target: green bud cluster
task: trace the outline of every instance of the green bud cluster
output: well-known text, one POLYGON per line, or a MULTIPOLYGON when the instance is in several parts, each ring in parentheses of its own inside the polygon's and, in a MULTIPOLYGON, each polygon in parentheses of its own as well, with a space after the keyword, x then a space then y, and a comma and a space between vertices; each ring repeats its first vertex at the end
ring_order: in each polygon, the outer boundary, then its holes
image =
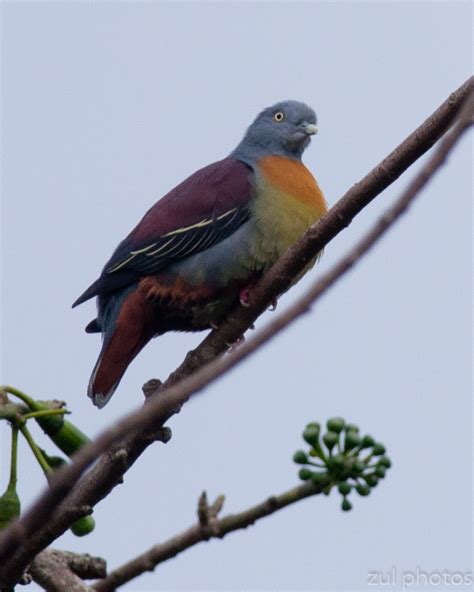
POLYGON ((309 446, 309 451, 297 450, 293 456, 293 461, 302 466, 299 470, 299 478, 303 481, 310 481, 324 493, 328 494, 332 487, 336 486, 342 497, 341 507, 344 512, 352 509, 352 504, 347 497, 354 491, 362 497, 369 495, 371 491, 386 474, 392 463, 385 454, 386 450, 384 445, 378 442, 371 435, 361 435, 358 425, 347 423, 342 417, 333 417, 326 422, 326 430, 322 431, 320 423, 314 422, 308 423, 302 434, 303 439, 309 446))
MULTIPOLYGON (((10 482, 5 492, 0 498, 0 530, 20 515, 20 502, 16 489, 17 475, 17 436, 19 431, 23 435, 47 479, 49 480, 54 471, 67 464, 67 460, 63 457, 50 455, 37 445, 32 434, 28 428, 29 420, 34 419, 59 449, 69 457, 73 456, 80 448, 89 442, 89 438, 70 422, 64 419, 64 414, 70 413, 55 401, 36 401, 26 394, 11 386, 0 387, 0 419, 6 420, 11 424, 13 436, 12 443, 12 457, 10 482), (21 400, 22 404, 12 403, 8 395, 13 395, 21 400)), ((85 536, 95 529, 95 519, 91 516, 86 516, 77 520, 69 529, 77 536, 85 536)))

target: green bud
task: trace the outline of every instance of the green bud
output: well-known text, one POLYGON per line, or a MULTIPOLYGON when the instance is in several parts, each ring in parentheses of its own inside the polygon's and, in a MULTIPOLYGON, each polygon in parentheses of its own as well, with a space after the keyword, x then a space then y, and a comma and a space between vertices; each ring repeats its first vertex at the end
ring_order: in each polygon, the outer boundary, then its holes
POLYGON ((305 426, 308 427, 314 427, 320 430, 320 423, 316 422, 310 422, 305 426))
POLYGON ((4 528, 12 521, 20 515, 21 507, 19 498, 14 484, 10 484, 4 493, 0 498, 0 529, 4 528))
POLYGON ((365 463, 359 459, 356 459, 352 465, 351 474, 356 475, 360 475, 358 474, 362 473, 365 468, 365 463))
POLYGON ((379 459, 378 464, 387 468, 390 468, 392 465, 391 461, 387 456, 383 456, 379 459))
POLYGON ((41 448, 40 449, 40 450, 49 466, 53 469, 57 469, 63 466, 68 464, 66 460, 64 458, 56 456, 51 456, 46 453, 46 451, 41 448))
POLYGON ((355 432, 359 432, 359 428, 357 425, 353 424, 346 424, 345 427, 345 431, 347 432, 351 431, 355 432))
POLYGON ((345 482, 341 482, 338 486, 338 491, 344 496, 348 495, 349 494, 351 490, 351 486, 349 483, 345 482))
MULTIPOLYGON (((65 420, 63 416, 56 415, 48 417, 39 417, 34 420, 40 425, 43 430, 51 439, 69 458, 83 446, 90 442, 89 438, 84 434, 74 425, 70 422, 65 420)), ((29 405, 32 411, 38 411, 51 409, 51 405, 41 401, 34 401, 33 399, 29 405)))
POLYGON ((320 429, 317 425, 313 424, 309 424, 305 429, 303 433, 303 438, 306 442, 312 446, 316 446, 318 442, 320 429))
POLYGON ((383 455, 386 451, 386 450, 383 444, 377 443, 373 446, 373 447, 372 451, 373 455, 378 456, 383 455))
POLYGON ((359 445, 361 441, 359 436, 358 436, 357 432, 353 431, 348 431, 345 436, 344 451, 348 451, 354 448, 359 445))
POLYGON ((366 496, 369 495, 370 491, 370 489, 367 485, 363 484, 357 484, 355 488, 358 493, 362 496, 366 496))
POLYGON ((378 484, 378 477, 372 473, 372 474, 362 476, 363 478, 369 486, 374 487, 378 484))
POLYGON ((377 466, 374 471, 374 474, 379 478, 384 478, 386 473, 386 469, 382 466, 377 466))
POLYGON ((308 458, 305 452, 301 450, 297 450, 293 456, 293 461, 298 464, 304 464, 308 463, 308 458))
POLYGON ((344 498, 342 501, 341 506, 342 510, 346 512, 346 511, 350 511, 352 509, 352 505, 347 498, 344 498))
POLYGON ((362 440, 361 447, 363 449, 371 447, 375 445, 375 441, 373 437, 369 435, 365 435, 362 440))
POLYGON ((330 418, 327 422, 327 430, 335 432, 339 434, 343 429, 345 424, 345 423, 344 419, 340 417, 333 417, 335 418, 330 418))
POLYGON ((346 461, 343 455, 339 454, 337 454, 330 458, 328 463, 331 469, 335 470, 336 471, 341 470, 345 467, 346 461))
POLYGON ((314 484, 316 485, 320 485, 326 482, 327 480, 327 473, 321 473, 313 472, 311 475, 311 479, 314 484))
POLYGON ((312 447, 309 451, 309 455, 312 457, 319 457, 319 455, 317 451, 313 448, 312 447))
POLYGON ((336 432, 330 431, 328 431, 323 437, 323 441, 326 446, 328 450, 332 450, 338 441, 339 440, 339 436, 336 432))
POLYGON ((306 468, 301 468, 298 474, 299 474, 299 478, 304 481, 308 480, 312 477, 313 473, 312 471, 306 468))
POLYGON ((79 519, 73 523, 70 529, 75 536, 81 537, 86 535, 90 533, 94 530, 95 526, 95 519, 91 516, 86 516, 79 519))

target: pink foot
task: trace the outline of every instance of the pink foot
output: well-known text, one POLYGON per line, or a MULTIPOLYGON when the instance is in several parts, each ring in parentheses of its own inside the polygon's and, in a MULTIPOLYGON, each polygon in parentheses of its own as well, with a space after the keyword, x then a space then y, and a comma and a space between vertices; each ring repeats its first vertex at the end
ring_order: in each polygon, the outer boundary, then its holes
POLYGON ((250 297, 250 289, 248 287, 241 289, 239 296, 239 300, 241 305, 245 307, 249 307, 250 305, 249 299, 250 297))

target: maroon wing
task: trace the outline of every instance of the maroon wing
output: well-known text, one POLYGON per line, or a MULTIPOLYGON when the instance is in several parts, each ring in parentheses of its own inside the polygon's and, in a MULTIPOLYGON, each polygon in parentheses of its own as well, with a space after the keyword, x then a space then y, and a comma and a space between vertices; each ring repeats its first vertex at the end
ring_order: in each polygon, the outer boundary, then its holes
POLYGON ((204 250, 228 237, 250 218, 249 207, 252 195, 251 176, 252 170, 242 162, 231 158, 227 158, 202 168, 189 177, 167 194, 152 207, 134 229, 120 244, 105 266, 99 279, 90 286, 76 301, 73 307, 96 295, 112 292, 132 283, 141 277, 155 274, 174 261, 204 250))

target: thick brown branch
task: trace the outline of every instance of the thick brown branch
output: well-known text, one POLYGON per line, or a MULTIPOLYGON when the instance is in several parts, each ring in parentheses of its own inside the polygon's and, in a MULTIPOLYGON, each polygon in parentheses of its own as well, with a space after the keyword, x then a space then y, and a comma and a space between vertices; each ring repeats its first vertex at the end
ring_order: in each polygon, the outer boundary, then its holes
POLYGON ((106 565, 104 560, 100 558, 52 549, 46 549, 38 554, 30 566, 29 572, 35 582, 39 584, 48 592, 89 592, 93 589, 85 584, 82 579, 90 579, 106 576, 106 565))
MULTIPOLYGON (((236 514, 231 514, 219 519, 211 512, 210 529, 207 524, 203 525, 201 521, 163 543, 154 546, 145 552, 111 572, 108 576, 94 585, 94 589, 99 592, 110 592, 147 571, 152 571, 161 563, 175 556, 198 543, 214 538, 222 538, 227 534, 236 530, 247 528, 258 520, 301 500, 320 493, 326 484, 314 485, 310 481, 276 496, 272 496, 255 506, 236 514)), ((216 507, 220 510, 221 506, 219 497, 216 501, 210 508, 216 507)))
MULTIPOLYGON (((313 226, 308 232, 270 271, 253 292, 252 305, 247 309, 241 309, 233 313, 219 330, 211 333, 195 351, 188 355, 183 365, 166 382, 158 397, 150 396, 144 409, 133 413, 102 434, 96 441, 85 447, 77 454, 73 463, 57 473, 49 488, 24 516, 10 527, 0 540, 1 579, 6 585, 14 582, 34 555, 66 530, 70 524, 104 497, 120 481, 123 474, 154 439, 154 433, 188 398, 245 357, 259 345, 270 337, 263 331, 233 354, 219 361, 211 362, 225 349, 225 344, 234 341, 290 282, 312 256, 348 224, 356 214, 428 149, 449 127, 473 86, 472 77, 459 89, 423 124, 388 157, 342 198, 321 221, 313 226), (103 456, 99 463, 77 485, 64 502, 60 504, 78 481, 85 470, 101 453, 126 435, 119 448, 103 456), (183 379, 179 384, 169 387, 178 379, 183 379)), ((275 320, 272 325, 286 326, 283 315, 275 320)), ((337 273, 323 291, 337 279, 337 273)))
POLYGON ((103 558, 89 555, 90 554, 80 554, 68 551, 58 550, 53 551, 61 556, 61 557, 71 570, 74 573, 82 579, 92 579, 103 578, 107 576, 106 566, 106 562, 103 558))

